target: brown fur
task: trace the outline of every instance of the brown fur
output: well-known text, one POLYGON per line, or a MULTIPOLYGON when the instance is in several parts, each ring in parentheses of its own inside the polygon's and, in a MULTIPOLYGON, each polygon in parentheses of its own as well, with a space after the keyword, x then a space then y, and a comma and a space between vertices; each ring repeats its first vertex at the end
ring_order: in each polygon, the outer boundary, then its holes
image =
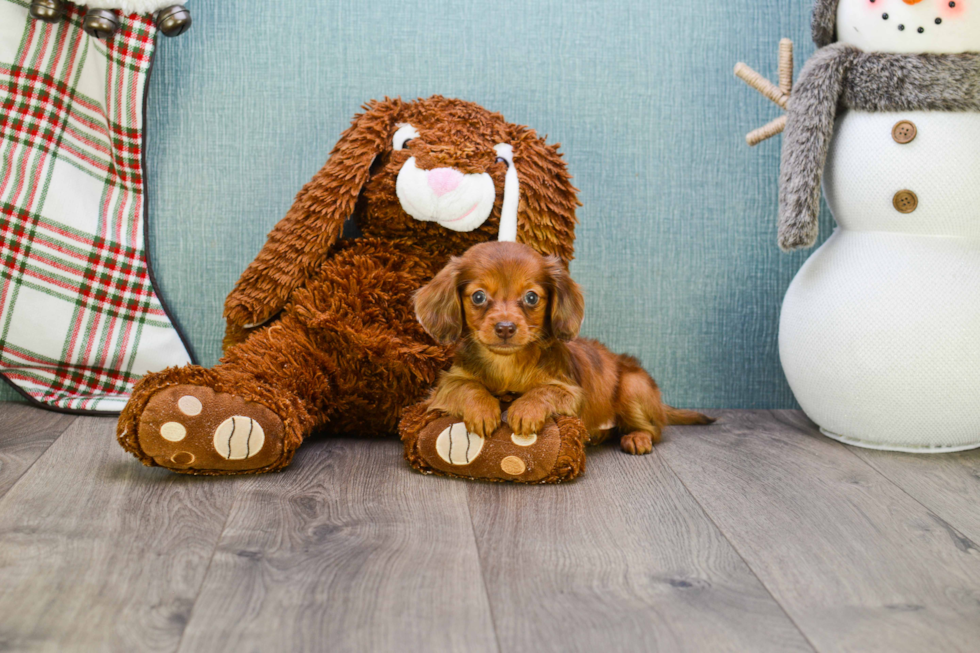
POLYGON ((282 419, 286 427, 283 458, 267 468, 242 472, 272 471, 286 466, 305 437, 319 428, 334 433, 393 434, 402 408, 420 399, 451 361, 450 349, 431 340, 415 319, 411 296, 454 255, 497 236, 507 165, 496 162, 495 143, 511 143, 520 180, 518 239, 567 263, 572 259, 577 195, 556 145, 547 145, 533 130, 506 122, 502 116, 471 103, 436 96, 411 102, 394 99, 371 102, 342 135, 323 169, 304 187, 226 300, 226 353, 220 364, 209 370, 191 366, 149 375, 140 381, 119 421, 118 440, 146 464, 157 464, 140 449, 137 431, 142 410, 161 388, 177 384, 204 385, 263 404, 282 419), (396 194, 396 176, 409 156, 416 156, 418 168, 453 167, 464 173, 488 172, 496 185, 496 202, 488 221, 470 233, 452 232, 433 222, 417 222, 403 210, 396 194), (394 151, 391 141, 398 124, 408 121, 421 133, 404 150, 394 151), (352 216, 364 237, 342 241, 342 227, 352 216))
POLYGON ((667 424, 708 424, 714 420, 698 413, 678 410, 664 404, 657 384, 634 357, 614 354, 598 342, 577 337, 584 316, 584 301, 580 288, 570 277, 560 259, 544 256, 523 244, 494 242, 473 246, 463 257, 454 259, 415 297, 416 313, 421 324, 436 339, 446 344, 458 342, 453 367, 443 374, 429 401, 429 409, 461 418, 471 432, 488 438, 501 423, 500 397, 509 394, 521 395, 508 410, 508 424, 519 436, 537 433, 551 415, 580 416, 594 443, 606 437, 614 425, 624 434, 620 442, 623 450, 633 454, 649 454, 667 424))

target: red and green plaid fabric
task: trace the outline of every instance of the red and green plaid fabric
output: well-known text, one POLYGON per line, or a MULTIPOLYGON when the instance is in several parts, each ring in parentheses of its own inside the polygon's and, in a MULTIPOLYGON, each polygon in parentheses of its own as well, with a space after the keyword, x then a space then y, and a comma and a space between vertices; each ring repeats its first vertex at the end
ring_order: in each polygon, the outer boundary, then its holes
POLYGON ((152 285, 144 245, 143 100, 153 54, 156 28, 148 15, 123 17, 120 32, 104 41, 90 37, 80 28, 85 9, 70 4, 68 18, 54 25, 29 19, 27 0, 0 0, 0 373, 31 399, 53 408, 77 411, 118 412, 124 406, 134 381, 147 372, 190 362, 189 354, 152 285))

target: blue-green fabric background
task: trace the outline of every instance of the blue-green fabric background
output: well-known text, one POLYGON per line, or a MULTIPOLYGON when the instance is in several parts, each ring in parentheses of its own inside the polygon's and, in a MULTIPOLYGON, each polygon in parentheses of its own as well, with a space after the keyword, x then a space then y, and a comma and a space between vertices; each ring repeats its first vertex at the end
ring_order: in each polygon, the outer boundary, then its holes
POLYGON ((776 77, 778 40, 788 35, 798 43, 798 68, 814 49, 809 37, 810 0, 647 1, 607 0, 509 0, 465 2, 445 0, 280 0, 276 2, 191 0, 194 28, 179 39, 161 39, 150 87, 148 121, 151 255, 161 290, 204 364, 215 364, 220 354, 222 300, 301 187, 322 165, 335 140, 364 101, 388 95, 411 98, 439 93, 477 102, 560 142, 582 199, 574 274, 588 294, 585 334, 641 357, 675 405, 705 407, 774 408, 795 406, 777 359, 777 326, 782 295, 807 254, 783 255, 774 242, 780 138, 750 150, 743 134, 779 115, 775 107, 733 77, 733 64, 742 59, 770 78, 776 77))

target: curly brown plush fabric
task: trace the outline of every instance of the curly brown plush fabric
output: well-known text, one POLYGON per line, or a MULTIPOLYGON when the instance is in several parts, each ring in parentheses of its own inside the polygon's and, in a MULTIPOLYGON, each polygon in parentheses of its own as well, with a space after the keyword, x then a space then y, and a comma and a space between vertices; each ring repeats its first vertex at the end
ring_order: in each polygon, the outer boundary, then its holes
POLYGON ((452 257, 478 243, 496 239, 502 205, 507 165, 498 160, 493 146, 510 143, 520 183, 517 239, 568 263, 572 259, 578 197, 557 146, 546 144, 533 130, 506 122, 502 116, 472 103, 437 96, 412 102, 392 98, 369 103, 340 139, 323 169, 308 183, 226 300, 226 357, 212 370, 191 366, 149 375, 140 381, 118 424, 118 442, 147 465, 161 465, 182 473, 209 474, 256 473, 284 468, 305 437, 314 432, 373 434, 395 433, 402 407, 419 401, 452 359, 449 350, 429 339, 415 319, 411 297, 452 257), (411 156, 419 169, 453 168, 462 173, 489 173, 497 192, 490 218, 471 232, 458 232, 410 217, 395 192, 399 171, 411 156), (420 135, 402 150, 394 150, 391 139, 401 124, 411 124, 420 135), (353 240, 340 239, 344 223, 352 216, 364 236, 353 240), (220 466, 201 462, 213 458, 220 441, 224 454, 220 466), (271 411, 272 418, 257 408, 235 412, 234 408, 253 404, 271 411), (271 463, 255 452, 282 451, 271 463))
MULTIPOLYGON (((428 411, 428 402, 422 402, 406 409, 399 425, 399 430, 405 451, 405 458, 414 469, 422 473, 471 480, 481 480, 493 482, 520 482, 532 484, 556 484, 573 480, 585 472, 586 445, 598 444, 598 441, 590 441, 588 432, 580 419, 564 416, 555 416, 559 444, 553 463, 549 461, 549 467, 531 481, 521 480, 520 475, 508 479, 507 475, 478 473, 469 466, 459 467, 470 472, 461 471, 454 473, 447 468, 439 469, 433 466, 433 458, 424 454, 423 445, 426 438, 431 438, 436 434, 426 432, 426 427, 447 419, 447 415, 438 411, 428 411)), ((498 438, 509 438, 511 431, 505 424, 493 436, 498 438)), ((533 457, 534 452, 527 452, 533 457)))

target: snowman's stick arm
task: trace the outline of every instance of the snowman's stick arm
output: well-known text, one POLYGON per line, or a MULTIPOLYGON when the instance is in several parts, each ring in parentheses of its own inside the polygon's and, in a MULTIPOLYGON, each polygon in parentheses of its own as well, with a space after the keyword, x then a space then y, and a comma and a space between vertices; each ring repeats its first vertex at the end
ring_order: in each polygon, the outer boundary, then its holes
POLYGON ((749 145, 754 147, 760 143, 773 137, 781 133, 785 130, 787 122, 787 116, 781 116, 764 126, 751 132, 746 136, 746 140, 749 145))
POLYGON ((782 108, 786 109, 790 96, 750 67, 743 63, 739 62, 735 68, 735 75, 764 96, 782 108))
MULTIPOLYGON (((782 39, 779 44, 779 63, 778 67, 779 85, 777 86, 747 65, 741 62, 736 65, 734 71, 735 75, 768 99, 783 109, 787 110, 794 83, 794 47, 791 39, 782 39)), ((783 116, 758 129, 754 130, 746 136, 746 141, 750 146, 754 146, 783 132, 786 128, 787 118, 783 116)))
POLYGON ((794 45, 791 39, 785 38, 780 41, 779 48, 779 88, 785 95, 789 96, 793 87, 794 65, 794 45))

